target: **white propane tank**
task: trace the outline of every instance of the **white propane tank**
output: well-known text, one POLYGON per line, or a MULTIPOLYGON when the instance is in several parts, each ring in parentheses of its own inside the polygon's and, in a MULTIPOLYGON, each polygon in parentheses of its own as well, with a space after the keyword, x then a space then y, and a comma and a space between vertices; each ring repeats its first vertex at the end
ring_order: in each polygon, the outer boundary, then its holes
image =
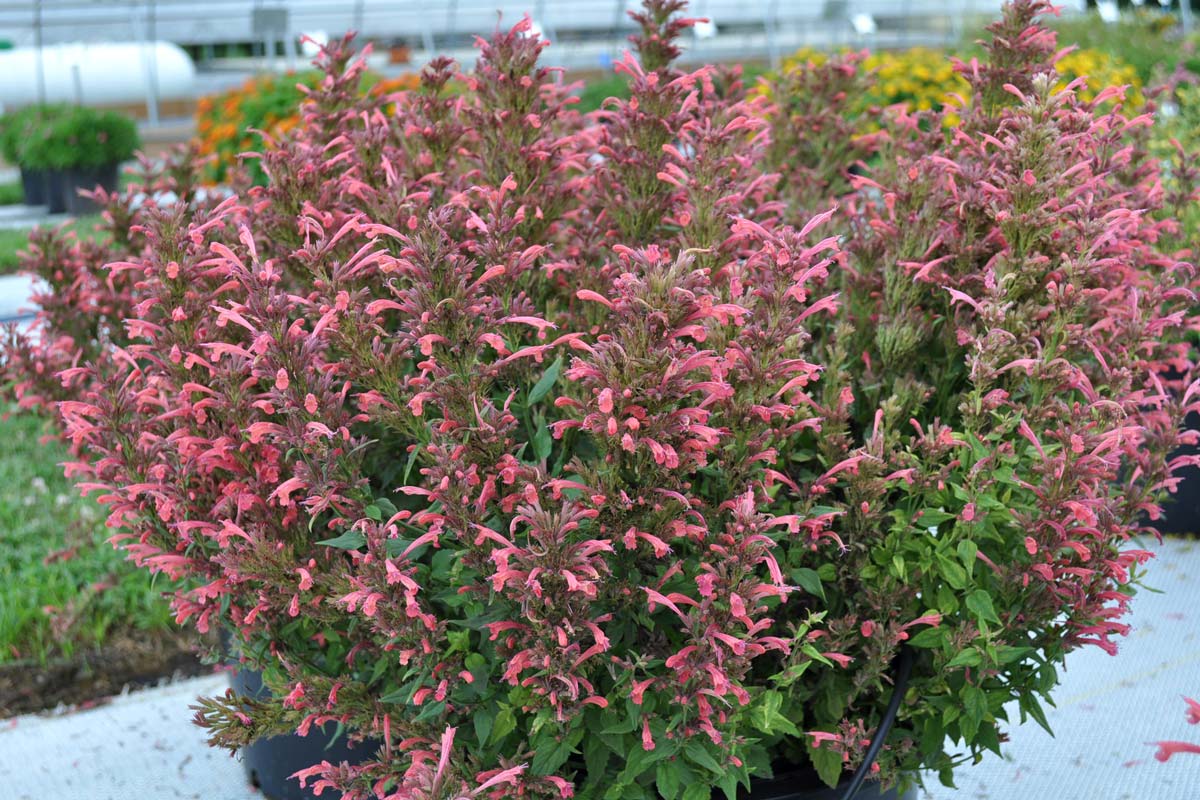
POLYGON ((190 56, 171 42, 158 41, 142 43, 67 43, 44 46, 41 51, 41 70, 45 97, 39 97, 39 54, 36 48, 18 48, 0 52, 0 104, 6 107, 25 106, 39 101, 90 104, 143 104, 153 93, 159 98, 188 97, 194 92, 195 68, 190 56))

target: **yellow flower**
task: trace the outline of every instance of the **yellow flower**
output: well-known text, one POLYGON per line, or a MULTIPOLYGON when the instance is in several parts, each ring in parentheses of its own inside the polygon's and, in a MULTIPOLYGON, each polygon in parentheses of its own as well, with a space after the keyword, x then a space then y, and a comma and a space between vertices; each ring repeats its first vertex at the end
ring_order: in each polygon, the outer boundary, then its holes
POLYGON ((1090 102, 1100 92, 1109 87, 1118 86, 1128 86, 1124 106, 1131 110, 1138 110, 1145 102, 1141 84, 1135 69, 1119 58, 1102 51, 1087 49, 1079 49, 1065 55, 1054 65, 1061 78, 1057 87, 1059 91, 1078 78, 1085 78, 1086 87, 1078 91, 1079 98, 1090 102))

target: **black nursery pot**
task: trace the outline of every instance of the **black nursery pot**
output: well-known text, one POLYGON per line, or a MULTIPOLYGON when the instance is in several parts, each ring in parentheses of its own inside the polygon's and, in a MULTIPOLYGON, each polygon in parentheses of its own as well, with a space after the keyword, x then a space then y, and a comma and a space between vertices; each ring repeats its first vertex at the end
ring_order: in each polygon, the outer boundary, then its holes
MULTIPOLYGON (((773 778, 752 780, 749 793, 739 791, 739 800, 841 800, 849 782, 849 778, 837 787, 831 788, 820 781, 813 769, 782 771, 777 769, 773 778)), ((917 794, 915 789, 901 795, 896 787, 883 792, 877 782, 866 782, 854 796, 854 800, 916 800, 917 794)))
POLYGON ((45 170, 35 170, 22 167, 20 173, 24 203, 31 206, 38 206, 47 204, 47 178, 45 170))
POLYGON ((47 170, 44 172, 45 178, 44 186, 45 196, 44 205, 46 205, 49 213, 62 213, 66 211, 66 207, 64 199, 64 187, 67 181, 65 172, 58 170, 47 170))
MULTIPOLYGON (((314 725, 306 738, 293 734, 262 739, 240 750, 241 758, 249 780, 268 800, 320 800, 310 789, 302 789, 298 781, 289 776, 320 762, 359 764, 371 758, 379 747, 379 742, 369 740, 352 746, 344 735, 335 738, 337 726, 331 722, 322 728, 314 725)), ((849 782, 849 777, 840 786, 832 788, 822 783, 813 768, 777 769, 773 778, 752 780, 749 793, 739 788, 738 800, 841 800, 849 782)), ((237 694, 253 698, 268 696, 270 691, 263 686, 260 672, 239 668, 232 677, 232 687, 237 694)), ((867 782, 855 793, 854 800, 917 800, 916 790, 912 789, 901 795, 896 787, 884 792, 877 783, 867 782)))
MULTIPOLYGON (((1149 522, 1155 529, 1164 534, 1182 534, 1194 536, 1200 535, 1200 467, 1188 466, 1179 470, 1176 474, 1180 479, 1175 493, 1170 495, 1163 503, 1163 515, 1161 519, 1149 522)), ((1170 459, 1182 455, 1195 455, 1200 453, 1200 445, 1185 445, 1170 454, 1170 459)), ((1184 427, 1189 430, 1200 430, 1200 414, 1192 413, 1185 418, 1184 427)), ((1184 377, 1179 373, 1170 369, 1163 377, 1176 380, 1184 377)))
MULTIPOLYGON (((1179 470, 1176 474, 1180 479, 1176 492, 1168 497, 1163 504, 1163 518, 1150 523, 1160 532, 1166 534, 1184 534, 1194 536, 1200 535, 1200 467, 1188 466, 1179 470)), ((1200 445, 1184 445, 1171 454, 1172 459, 1179 455, 1194 455, 1200 452, 1200 445)), ((1188 414, 1184 426, 1191 430, 1200 430, 1200 414, 1188 414)))
MULTIPOLYGON (((322 727, 314 725, 306 737, 293 734, 262 739, 241 750, 241 758, 250 782, 269 800, 307 800, 317 797, 310 788, 302 790, 298 780, 290 777, 296 772, 326 760, 336 764, 344 761, 353 764, 361 763, 373 756, 379 743, 369 741, 352 745, 344 734, 334 740, 338 725, 331 722, 322 727)), ((270 692, 263 686, 260 672, 242 669, 234 673, 231 685, 238 694, 251 697, 265 696, 270 692)))
POLYGON ((74 215, 84 215, 97 212, 100 207, 90 198, 78 194, 82 190, 91 191, 99 185, 109 192, 115 191, 118 183, 118 165, 114 163, 98 167, 74 168, 66 172, 62 188, 63 202, 67 212, 74 215))

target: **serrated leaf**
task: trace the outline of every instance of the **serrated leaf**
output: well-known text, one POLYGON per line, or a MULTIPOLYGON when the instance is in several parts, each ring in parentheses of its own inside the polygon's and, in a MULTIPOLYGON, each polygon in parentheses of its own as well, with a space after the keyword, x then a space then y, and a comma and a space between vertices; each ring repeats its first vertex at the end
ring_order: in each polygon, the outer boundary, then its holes
POLYGON ((587 784, 592 785, 603 779, 608 762, 612 755, 612 751, 602 736, 596 735, 589 735, 584 738, 583 754, 588 778, 587 784))
POLYGON ((718 781, 718 784, 724 793, 727 800, 737 800, 737 787, 738 779, 736 770, 730 769, 725 772, 718 781))
POLYGON ((961 590, 967 587, 968 577, 966 570, 956 561, 942 554, 938 554, 937 558, 940 574, 951 587, 957 590, 961 590))
POLYGON ((982 662, 982 657, 978 651, 973 648, 968 648, 955 655, 946 665, 947 668, 966 667, 978 667, 982 662))
POLYGON ((407 704, 411 698, 414 692, 412 688, 401 687, 390 691, 383 694, 378 698, 378 702, 388 704, 407 704))
POLYGON ((796 584, 812 595, 819 597, 824 601, 826 598, 820 576, 815 570, 808 568, 800 568, 791 571, 791 576, 796 584))
POLYGON ((675 800, 680 790, 682 781, 681 777, 680 762, 676 760, 666 760, 658 764, 655 777, 656 787, 663 800, 675 800))
POLYGON ((373 504, 380 509, 384 517, 389 518, 397 513, 398 509, 392 501, 385 497, 384 497, 374 499, 373 504))
POLYGON ((1019 705, 1022 716, 1022 723, 1027 715, 1032 718, 1045 730, 1052 736, 1054 735, 1043 710, 1037 699, 1032 694, 1022 695, 1019 699, 1019 705))
POLYGON ((638 744, 632 747, 626 755, 625 766, 621 773, 619 780, 624 783, 633 783, 654 764, 666 758, 667 753, 663 748, 657 747, 652 750, 646 750, 638 744))
POLYGON ((972 574, 977 558, 978 548, 973 541, 960 541, 957 547, 957 553, 969 576, 972 574))
POLYGON ((539 737, 548 740, 543 743, 535 743, 535 753, 530 766, 530 771, 535 775, 543 776, 552 774, 564 764, 574 750, 574 746, 582 737, 583 731, 580 727, 557 740, 552 736, 539 737))
POLYGON ((317 544, 345 550, 356 550, 366 545, 366 538, 361 532, 355 531, 347 531, 339 536, 331 539, 318 541, 317 544))
POLYGON ((605 728, 601 733, 608 734, 626 734, 634 731, 637 727, 637 717, 630 715, 624 720, 618 723, 605 728))
POLYGON ((548 426, 544 425, 538 428, 533 440, 534 452, 535 456, 539 462, 543 461, 548 458, 552 451, 553 443, 552 435, 548 426))
POLYGON ((940 525, 941 523, 951 519, 956 519, 955 515, 939 509, 925 509, 922 514, 919 520, 919 524, 926 527, 932 527, 940 525))
POLYGON ((960 724, 969 743, 975 739, 980 724, 988 714, 988 705, 986 693, 977 686, 965 686, 960 695, 963 712, 960 724))
POLYGON ((1002 645, 996 649, 997 654, 996 659, 999 664, 1009 664, 1018 661, 1035 652, 1033 647, 1021 647, 1002 645))
POLYGON ((413 722, 419 722, 438 719, 444 713, 446 706, 446 701, 437 701, 422 705, 420 713, 410 719, 413 722))
POLYGON ((494 708, 477 709, 473 715, 473 723, 478 743, 481 748, 485 747, 491 734, 496 716, 496 712, 494 708))
POLYGON ((966 606, 977 619, 998 624, 1000 621, 995 612, 991 597, 986 590, 978 589, 969 594, 966 599, 966 606))
POLYGON ((700 741, 693 740, 687 743, 685 747, 685 753, 688 759, 699 766, 704 767, 714 773, 720 774, 724 772, 724 768, 720 764, 700 741))
POLYGON ((808 751, 814 767, 817 771, 819 778, 830 787, 835 787, 840 782, 843 771, 843 763, 841 755, 830 748, 814 747, 810 745, 808 751))
POLYGON ((515 714, 511 708, 503 708, 497 714, 493 726, 490 738, 490 741, 494 744, 500 743, 504 738, 516 728, 515 714))
POLYGON ((908 644, 913 647, 930 649, 940 647, 946 639, 946 629, 938 627, 932 627, 921 630, 909 639, 908 644))
POLYGON ((557 381, 562 368, 562 357, 560 356, 548 367, 546 371, 533 387, 530 391, 528 398, 528 404, 532 405, 538 402, 548 394, 557 381))

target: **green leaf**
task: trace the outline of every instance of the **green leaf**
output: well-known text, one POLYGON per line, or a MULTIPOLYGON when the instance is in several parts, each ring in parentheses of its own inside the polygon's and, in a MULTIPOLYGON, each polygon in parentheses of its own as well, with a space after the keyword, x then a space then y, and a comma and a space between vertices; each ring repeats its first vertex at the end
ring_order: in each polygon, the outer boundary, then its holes
POLYGON ((587 784, 592 785, 603 779, 608 762, 611 758, 612 752, 601 735, 587 735, 584 740, 583 753, 588 777, 587 784))
POLYGON ((497 714, 493 726, 490 739, 493 744, 499 743, 510 733, 516 728, 515 714, 511 708, 502 708, 497 714))
POLYGON ((728 769, 718 781, 718 784, 724 793, 727 800, 737 800, 737 787, 738 779, 737 770, 733 769, 728 769))
POLYGON ((348 531, 335 538, 319 541, 317 544, 345 550, 356 550, 366 545, 366 538, 361 532, 355 531, 348 531))
POLYGON ((966 588, 968 579, 967 571, 958 562, 943 554, 938 553, 937 558, 940 574, 950 586, 957 590, 961 590, 966 588))
POLYGON ((496 712, 494 708, 489 707, 482 709, 478 709, 474 712, 473 719, 474 727, 478 743, 481 748, 485 747, 491 734, 496 716, 496 712))
POLYGON ((625 783, 634 783, 656 763, 667 758, 668 752, 661 745, 652 750, 645 750, 640 743, 632 746, 626 756, 625 766, 620 775, 619 781, 625 783))
POLYGON ((946 668, 951 668, 967 666, 972 667, 978 667, 982 662, 982 657, 976 648, 968 648, 958 653, 946 664, 946 668))
POLYGON ((434 720, 442 716, 445 711, 446 705, 446 701, 437 701, 422 705, 420 713, 410 719, 413 722, 421 722, 429 720, 434 720))
POLYGON ((675 800, 680 790, 682 782, 681 777, 680 762, 676 759, 661 761, 657 767, 655 776, 656 786, 663 800, 675 800))
POLYGON ((683 794, 681 800, 710 800, 711 794, 711 786, 704 782, 698 781, 688 785, 683 794))
POLYGON ((963 707, 963 715, 960 724, 969 743, 974 740, 980 724, 988 714, 988 705, 986 693, 978 687, 967 685, 960 694, 963 707))
POLYGON ((920 740, 920 750, 922 754, 928 756, 940 753, 945 744, 946 735, 944 727, 936 716, 931 716, 926 718, 923 731, 920 740))
POLYGON ((409 481, 409 477, 412 469, 416 462, 422 447, 414 445, 406 462, 402 480, 403 484, 407 485, 409 481))
MULTIPOLYGON (((536 775, 543 776, 552 774, 565 763, 582 737, 585 730, 581 727, 570 732, 557 741, 551 734, 537 738, 547 740, 543 742, 534 741, 535 751, 530 768, 531 772, 536 775)), ((546 728, 547 733, 552 729, 546 728)))
POLYGON ((1009 664, 1018 661, 1035 652, 1033 647, 1021 647, 1002 645, 996 648, 996 659, 999 664, 1009 664))
POLYGON ((815 570, 808 568, 800 568, 791 571, 791 577, 798 585, 810 594, 819 597, 823 600, 827 600, 820 577, 815 570))
POLYGON ((976 589, 966 597, 966 606, 978 620, 982 620, 999 624, 1000 621, 995 612, 991 597, 987 591, 982 589, 976 589))
POLYGON ((911 637, 908 642, 910 646, 920 648, 931 649, 940 647, 946 641, 947 635, 947 629, 940 627, 931 627, 922 630, 911 637))
POLYGON ((931 527, 940 525, 943 522, 951 519, 955 519, 955 515, 939 509, 925 509, 917 523, 925 527, 931 527))
POLYGON ((389 518, 399 511, 392 501, 386 498, 376 498, 372 504, 379 508, 383 516, 389 518))
POLYGON ((960 559, 968 574, 972 573, 977 560, 978 547, 971 541, 961 541, 957 547, 957 552, 960 559))
POLYGON ((562 366, 562 357, 560 356, 548 367, 546 371, 533 387, 530 391, 528 398, 528 404, 532 405, 538 402, 546 396, 557 382, 562 366))
POLYGON ((1022 694, 1019 700, 1019 705, 1022 715, 1022 723, 1027 715, 1032 718, 1045 730, 1052 736, 1054 735, 1043 710, 1040 704, 1034 695, 1030 694, 1022 694))
POLYGON ((410 686, 394 689, 381 695, 378 699, 379 702, 387 704, 407 704, 414 693, 414 688, 410 686))
POLYGON ((830 787, 836 787, 842 777, 843 769, 843 763, 841 755, 830 748, 814 747, 810 745, 808 749, 810 757, 820 779, 830 787))
POLYGON ((552 451, 553 443, 553 439, 549 427, 543 424, 536 432, 533 441, 534 452, 535 456, 539 462, 548 458, 552 451))
POLYGON ((378 522, 383 520, 382 511, 377 505, 372 504, 364 507, 364 512, 368 518, 378 522))
POLYGON ((707 768, 713 773, 722 774, 724 769, 708 750, 703 743, 697 740, 691 740, 685 747, 685 753, 689 760, 698 765, 707 768))
POLYGON ((801 736, 800 732, 791 721, 781 713, 784 695, 777 691, 770 690, 763 693, 749 711, 751 724, 765 734, 786 733, 793 736, 801 736))

